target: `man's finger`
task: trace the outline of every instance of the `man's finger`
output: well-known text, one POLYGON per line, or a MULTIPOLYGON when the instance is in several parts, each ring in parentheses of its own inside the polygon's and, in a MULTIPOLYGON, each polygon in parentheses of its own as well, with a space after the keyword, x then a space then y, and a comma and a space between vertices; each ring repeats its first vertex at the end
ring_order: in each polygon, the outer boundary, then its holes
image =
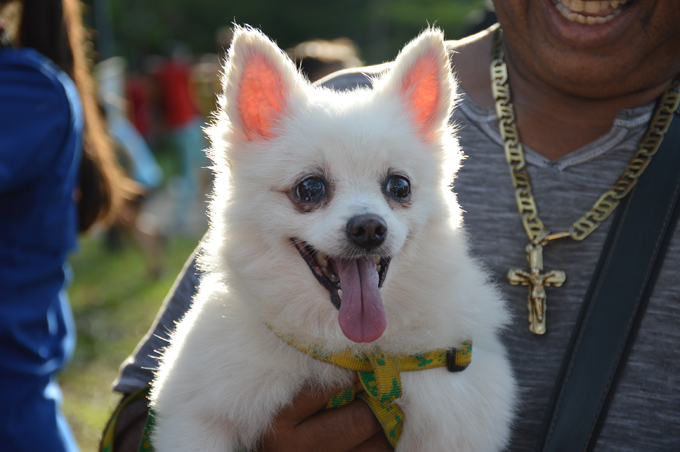
POLYGON ((313 388, 304 388, 300 393, 295 396, 290 405, 287 406, 278 413, 277 418, 296 425, 326 406, 331 397, 343 388, 320 390, 313 388))
POLYGON ((350 451, 351 452, 391 452, 394 450, 389 442, 386 437, 383 431, 381 431, 370 438, 366 441, 350 451))
POLYGON ((382 431, 382 428, 367 404, 361 400, 356 400, 347 406, 337 409, 324 411, 313 416, 298 425, 295 431, 295 435, 302 440, 305 448, 301 450, 323 450, 329 452, 347 452, 360 445, 382 431))

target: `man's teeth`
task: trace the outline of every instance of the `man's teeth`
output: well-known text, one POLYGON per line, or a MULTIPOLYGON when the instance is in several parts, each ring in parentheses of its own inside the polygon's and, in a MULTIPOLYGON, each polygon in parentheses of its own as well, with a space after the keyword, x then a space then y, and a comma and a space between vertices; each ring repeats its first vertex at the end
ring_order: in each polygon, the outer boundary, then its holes
POLYGON ((583 24, 600 24, 608 22, 618 15, 621 11, 621 7, 631 0, 592 1, 574 0, 554 0, 555 5, 558 10, 564 17, 573 22, 577 22, 583 24), (610 13, 606 16, 598 15, 608 11, 610 13))

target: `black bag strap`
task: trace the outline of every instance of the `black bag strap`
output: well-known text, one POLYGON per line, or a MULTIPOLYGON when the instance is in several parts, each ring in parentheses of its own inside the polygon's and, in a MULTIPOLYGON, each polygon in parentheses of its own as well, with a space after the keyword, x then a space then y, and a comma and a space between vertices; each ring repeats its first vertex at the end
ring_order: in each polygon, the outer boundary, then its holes
POLYGON ((662 263, 664 251, 667 247, 680 211, 677 201, 680 187, 680 114, 677 110, 672 115, 671 123, 656 154, 623 205, 619 206, 618 221, 613 224, 588 292, 585 298, 547 411, 543 430, 537 446, 537 452, 585 451, 594 448, 611 395, 617 371, 624 367, 626 358, 662 263))

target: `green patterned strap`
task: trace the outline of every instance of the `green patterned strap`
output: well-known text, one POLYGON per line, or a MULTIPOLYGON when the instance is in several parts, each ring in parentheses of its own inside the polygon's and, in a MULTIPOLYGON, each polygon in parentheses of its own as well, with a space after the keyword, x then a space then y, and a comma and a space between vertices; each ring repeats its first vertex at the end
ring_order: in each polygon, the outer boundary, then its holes
MULTIPOLYGON (((464 370, 471 363, 472 341, 468 340, 460 343, 458 347, 447 350, 440 349, 409 355, 388 356, 388 358, 397 360, 399 371, 413 371, 439 367, 448 367, 449 371, 456 372, 464 370)), ((371 361, 371 356, 377 355, 384 356, 380 348, 370 352, 354 352, 348 349, 340 352, 329 352, 318 347, 302 343, 290 334, 282 334, 275 331, 271 326, 267 325, 274 334, 297 350, 315 359, 343 368, 359 372, 373 372, 375 368, 375 362, 371 361)))
POLYGON ((459 372, 465 370, 471 362, 472 348, 472 341, 461 342, 458 347, 447 350, 442 349, 429 351, 421 354, 393 356, 385 354, 379 349, 364 353, 357 353, 347 350, 340 352, 328 352, 319 348, 300 343, 291 335, 281 334, 272 329, 278 337, 293 347, 313 358, 333 365, 357 372, 360 384, 347 388, 334 395, 326 405, 327 409, 339 408, 353 402, 357 396, 366 402, 380 423, 391 445, 396 447, 403 429, 404 413, 396 402, 402 395, 402 386, 400 372, 423 370, 445 367, 451 372, 459 372))
POLYGON ((115 433, 120 414, 127 406, 134 402, 142 400, 146 402, 150 389, 148 385, 124 397, 121 401, 109 420, 102 436, 99 451, 102 452, 112 452, 113 450, 115 433))
MULTIPOLYGON (((327 409, 339 408, 350 403, 358 397, 365 401, 375 415, 382 427, 388 440, 393 447, 397 447, 403 428, 404 412, 396 402, 402 395, 402 384, 400 376, 400 360, 378 352, 366 356, 370 363, 372 371, 358 371, 359 383, 340 392, 333 396, 326 406, 327 409)), ((453 352, 448 368, 454 363, 461 370, 468 366, 472 345, 471 342, 453 352)), ((446 366, 445 354, 439 359, 427 359, 422 355, 409 366, 409 370, 424 370, 442 367, 441 359, 446 366)), ((436 354, 432 358, 440 356, 436 354)))
MULTIPOLYGON (((341 354, 325 353, 318 349, 301 347, 290 338, 284 340, 310 356, 329 363, 354 370, 358 369, 359 383, 335 394, 327 404, 325 409, 334 409, 347 405, 359 397, 367 403, 380 423, 391 445, 395 448, 403 431, 404 412, 395 402, 402 396, 401 371, 410 371, 431 369, 446 366, 453 372, 464 370, 470 364, 472 349, 472 341, 465 341, 458 347, 448 351, 438 350, 422 354, 394 358, 378 351, 362 356, 349 353, 341 354)), ((155 421, 154 411, 150 409, 138 452, 153 452, 153 448, 150 440, 155 421)))
POLYGON ((155 414, 154 410, 150 407, 149 412, 143 433, 141 438, 139 447, 137 452, 152 452, 154 451, 153 447, 151 443, 151 434, 155 425, 155 414))

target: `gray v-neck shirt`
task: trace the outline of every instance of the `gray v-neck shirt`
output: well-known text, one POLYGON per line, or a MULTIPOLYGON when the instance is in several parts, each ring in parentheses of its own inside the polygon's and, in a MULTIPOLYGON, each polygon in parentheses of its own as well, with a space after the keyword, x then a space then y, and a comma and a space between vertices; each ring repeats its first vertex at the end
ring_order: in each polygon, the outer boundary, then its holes
MULTIPOLYGON (((507 298, 514 320, 504 337, 522 393, 510 451, 533 452, 556 377, 577 316, 610 226, 611 218, 581 243, 568 239, 549 244, 544 251, 544 270, 560 269, 566 272, 567 281, 561 288, 547 287, 547 333, 539 338, 528 331, 527 316, 527 287, 508 285, 506 275, 510 268, 527 269, 525 247, 528 240, 517 211, 512 184, 494 111, 481 108, 461 93, 461 101, 452 118, 459 127, 460 142, 466 157, 453 185, 464 212, 465 224, 471 238, 472 254, 482 261, 507 298)), ((675 234, 672 240, 637 337, 613 399, 595 451, 680 451, 680 234, 675 234)), ((571 224, 588 210, 619 176, 637 147, 652 113, 653 105, 620 111, 611 130, 598 140, 552 163, 533 150, 525 148, 527 164, 540 217, 552 232, 568 230, 571 224)), ((114 390, 129 393, 149 383, 159 350, 165 345, 163 339, 188 307, 197 279, 194 265, 190 263, 166 301, 155 324, 130 358, 124 363, 114 390)), ((368 67, 328 79, 325 84, 338 90, 367 84, 368 67)))
MULTIPOLYGON (((549 244, 544 251, 544 266, 546 270, 558 269, 566 272, 567 282, 560 288, 547 288, 547 334, 540 338, 527 331, 527 287, 508 285, 505 275, 510 268, 527 268, 524 246, 529 242, 518 213, 508 166, 506 162, 495 111, 485 110, 464 97, 453 118, 460 126, 461 144, 467 157, 455 182, 454 190, 465 213, 465 224, 471 236, 473 253, 484 261, 506 296, 516 320, 504 336, 524 397, 511 448, 512 451, 534 451, 550 396, 583 299, 589 285, 612 220, 608 220, 581 243, 568 239, 549 244)), ((656 285, 597 443, 596 451, 679 451, 680 446, 680 235, 675 233, 656 285)), ((653 105, 618 112, 613 128, 598 140, 556 161, 551 161, 525 147, 526 159, 540 218, 552 232, 567 231, 572 223, 585 213, 619 176, 637 148, 653 111, 653 105)))

